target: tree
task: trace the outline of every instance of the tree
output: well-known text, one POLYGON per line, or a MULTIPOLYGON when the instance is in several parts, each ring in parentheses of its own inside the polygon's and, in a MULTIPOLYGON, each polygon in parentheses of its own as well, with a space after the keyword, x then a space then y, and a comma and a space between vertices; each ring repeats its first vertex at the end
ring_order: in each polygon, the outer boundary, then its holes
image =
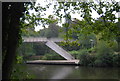
MULTIPOLYGON (((108 35, 112 35, 110 36, 115 35, 113 36, 118 37, 120 33, 118 30, 120 30, 120 28, 116 26, 116 21, 114 20, 118 20, 118 22, 120 18, 117 18, 114 13, 120 12, 119 11, 120 6, 119 6, 118 2, 112 1, 111 2, 99 1, 97 4, 93 2, 89 2, 88 1, 84 2, 59 2, 59 6, 55 8, 57 9, 56 14, 58 17, 63 18, 61 17, 66 17, 65 15, 61 14, 60 13, 61 10, 65 10, 63 11, 70 13, 68 14, 73 13, 75 13, 75 11, 79 11, 77 12, 82 14, 79 15, 86 21, 87 21, 87 24, 91 26, 88 27, 93 31, 90 32, 98 32, 105 33, 98 29, 101 28, 100 29, 102 28, 103 31, 103 28, 106 33, 106 35, 102 34, 102 35, 105 39, 107 36, 107 38, 111 37, 108 35), (94 22, 98 23, 95 21, 97 20, 91 17, 92 9, 98 13, 103 22, 101 23, 102 25, 100 26, 100 22, 99 25, 99 26, 96 26, 95 28, 94 22), (113 31, 112 32, 112 33, 109 32, 113 31), (71 8, 72 7, 74 8, 71 8)), ((81 25, 81 23, 75 23, 79 25, 78 27, 82 26, 81 25)), ((70 16, 66 18, 70 18, 68 19, 71 20, 71 16, 69 15, 70 16)), ((74 28, 77 32, 76 27, 74 27, 74 28)), ((83 29, 85 28, 84 26, 83 29)), ((65 24, 64 26, 66 26, 65 24)), ((68 30, 69 32, 69 29, 68 30)), ((71 33, 71 30, 70 31, 71 33)))
POLYGON ((120 37, 120 30, 119 32, 120 28, 118 24, 118 27, 116 21, 117 19, 119 23, 120 18, 118 18, 114 15, 119 11, 120 6, 119 6, 118 2, 114 1, 108 2, 102 1, 98 1, 98 3, 96 3, 87 1, 85 2, 59 2, 59 6, 55 8, 57 9, 56 11, 56 15, 61 18, 66 18, 66 17, 71 21, 72 21, 70 13, 75 13, 77 11, 78 13, 82 13, 80 15, 83 19, 85 21, 80 22, 76 20, 75 20, 73 25, 74 25, 72 29, 69 25, 67 25, 69 23, 66 23, 62 26, 66 28, 68 26, 67 31, 69 34, 66 35, 65 38, 68 39, 72 37, 73 38, 71 35, 74 33, 81 33, 81 32, 85 34, 89 34, 92 33, 96 34, 97 40, 106 40, 108 41, 112 39, 113 41, 113 37, 118 43, 118 49, 120 45, 119 39, 120 37), (96 11, 99 14, 100 18, 99 19, 95 19, 91 17, 92 10, 96 11), (68 15, 69 13, 69 17, 61 13, 60 14, 61 10, 64 10, 64 12, 67 12, 68 15), (84 26, 83 24, 84 22, 84 26))
POLYGON ((54 37, 58 37, 59 31, 59 26, 56 25, 56 23, 51 23, 48 28, 48 31, 46 33, 46 37, 49 38, 54 37))
POLYGON ((19 39, 21 39, 20 34, 20 22, 19 22, 21 17, 23 16, 23 12, 25 11, 24 4, 25 3, 20 2, 22 3, 2 3, 2 19, 3 23, 2 24, 3 26, 2 31, 3 29, 2 36, 2 51, 3 59, 2 63, 3 61, 2 66, 3 64, 2 68, 3 68, 2 75, 3 77, 1 78, 6 79, 10 79, 12 68, 15 58, 16 54, 16 50, 20 42, 19 39))
POLYGON ((50 16, 48 18, 52 21, 53 21, 55 22, 50 22, 52 23, 48 24, 48 28, 43 28, 45 29, 40 30, 40 36, 47 37, 47 38, 51 38, 58 37, 59 33, 59 29, 61 28, 57 25, 57 19, 54 19, 52 15, 48 15, 50 16))

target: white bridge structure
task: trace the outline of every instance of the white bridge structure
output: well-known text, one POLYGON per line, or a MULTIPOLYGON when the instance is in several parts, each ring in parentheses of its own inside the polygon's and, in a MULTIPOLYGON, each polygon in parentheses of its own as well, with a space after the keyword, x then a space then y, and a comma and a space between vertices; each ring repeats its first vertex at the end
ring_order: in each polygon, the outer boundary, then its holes
POLYGON ((34 37, 23 37, 23 42, 45 42, 48 47, 50 48, 63 57, 67 60, 75 60, 75 58, 70 54, 62 48, 55 43, 55 42, 59 42, 64 41, 63 39, 59 38, 49 38, 48 40, 48 38, 34 37))
POLYGON ((49 39, 45 37, 23 37, 23 42, 45 42, 49 41, 58 42, 64 41, 64 39, 58 38, 49 38, 49 39))

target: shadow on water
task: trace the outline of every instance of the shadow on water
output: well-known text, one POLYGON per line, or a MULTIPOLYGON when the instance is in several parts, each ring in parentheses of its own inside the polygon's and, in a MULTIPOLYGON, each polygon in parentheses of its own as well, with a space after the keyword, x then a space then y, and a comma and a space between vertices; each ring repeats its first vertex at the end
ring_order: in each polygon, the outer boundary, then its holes
MULTIPOLYGON (((109 79, 120 79, 120 77, 118 73, 118 72, 120 69, 120 68, 114 67, 115 68, 103 67, 87 67, 75 66, 59 65, 39 65, 27 64, 28 68, 28 71, 31 71, 36 77, 36 79, 54 79, 54 81, 62 81, 59 79, 82 79, 80 80, 84 79, 90 79, 90 81, 95 81, 94 79, 106 79, 104 80, 109 79), (94 80, 91 80, 92 79, 94 80)), ((84 81, 86 80, 82 80, 84 81)), ((98 81, 100 80, 96 80, 98 81)))

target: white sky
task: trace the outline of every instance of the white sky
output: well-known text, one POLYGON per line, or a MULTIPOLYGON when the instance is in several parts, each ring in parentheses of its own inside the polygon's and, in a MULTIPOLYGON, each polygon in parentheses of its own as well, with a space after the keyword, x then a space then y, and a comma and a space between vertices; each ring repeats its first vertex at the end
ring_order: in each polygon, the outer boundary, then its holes
MULTIPOLYGON (((44 12, 46 15, 42 17, 46 18, 50 15, 53 15, 53 10, 54 6, 52 4, 49 9, 48 9, 44 12)), ((38 0, 36 2, 37 5, 38 3, 42 6, 44 6, 49 2, 51 1, 49 0, 38 0), (45 2, 47 1, 47 3, 45 2)), ((69 14, 71 15, 71 18, 76 18, 80 20, 83 19, 79 16, 81 15, 77 13, 73 14, 69 14)), ((96 19, 96 18, 100 17, 97 13, 96 11, 92 10, 92 17, 96 19)), ((45 28, 40 25, 39 25, 35 27, 35 31, 40 31, 38 30, 45 28)), ((66 22, 65 21, 65 19, 62 19, 62 23, 66 22)), ((30 13, 33 13, 35 11, 30 11, 30 13)), ((64 13, 64 11, 61 11, 61 13, 64 13)), ((59 23, 58 25, 62 26, 60 25, 63 25, 59 23)), ((120 0, 116 0, 116 1, 120 1, 120 0)), ((54 4, 54 2, 51 3, 54 4)), ((116 13, 116 15, 117 15, 117 14, 116 13)))

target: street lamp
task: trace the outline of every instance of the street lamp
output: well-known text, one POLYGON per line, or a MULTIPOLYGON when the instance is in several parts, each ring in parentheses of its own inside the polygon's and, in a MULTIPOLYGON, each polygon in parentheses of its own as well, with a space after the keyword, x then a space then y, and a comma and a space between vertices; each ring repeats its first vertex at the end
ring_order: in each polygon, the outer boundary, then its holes
POLYGON ((94 40, 92 39, 90 39, 91 45, 91 49, 94 45, 94 40))

